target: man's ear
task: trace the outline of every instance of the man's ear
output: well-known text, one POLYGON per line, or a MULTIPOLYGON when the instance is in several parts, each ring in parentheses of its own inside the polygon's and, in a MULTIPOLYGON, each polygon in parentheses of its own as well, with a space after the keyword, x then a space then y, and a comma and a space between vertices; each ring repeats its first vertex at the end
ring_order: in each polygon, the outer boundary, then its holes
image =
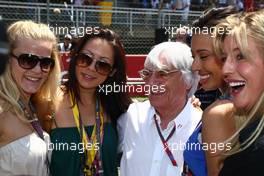
POLYGON ((191 82, 190 84, 186 83, 185 82, 186 89, 188 93, 190 91, 192 87, 191 82))
POLYGON ((109 75, 109 77, 111 77, 115 74, 117 70, 115 69, 113 69, 109 75))

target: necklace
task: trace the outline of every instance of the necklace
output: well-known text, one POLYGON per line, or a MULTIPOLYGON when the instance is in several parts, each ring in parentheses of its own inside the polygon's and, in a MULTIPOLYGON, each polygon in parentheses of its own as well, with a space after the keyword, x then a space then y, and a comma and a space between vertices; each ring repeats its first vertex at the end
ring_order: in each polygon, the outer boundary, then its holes
POLYGON ((31 102, 30 100, 29 103, 29 110, 31 111, 28 111, 25 105, 21 99, 18 100, 18 104, 19 104, 21 108, 24 112, 25 117, 28 119, 34 129, 37 133, 40 138, 44 140, 44 137, 43 130, 39 122, 37 117, 35 108, 31 102))
POLYGON ((19 99, 18 102, 19 105, 24 112, 24 114, 26 118, 29 122, 38 121, 38 118, 37 117, 35 108, 31 102, 30 100, 29 103, 29 110, 30 110, 29 112, 25 105, 21 99, 19 99))

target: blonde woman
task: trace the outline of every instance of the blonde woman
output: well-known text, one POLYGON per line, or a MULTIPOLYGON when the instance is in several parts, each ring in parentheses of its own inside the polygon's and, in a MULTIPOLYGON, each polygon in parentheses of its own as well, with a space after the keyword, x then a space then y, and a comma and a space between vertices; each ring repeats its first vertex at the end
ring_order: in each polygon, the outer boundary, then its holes
POLYGON ((56 49, 57 45, 56 38, 47 25, 35 23, 31 21, 19 21, 10 25, 7 31, 10 46, 9 50, 10 54, 6 69, 4 73, 0 78, 0 159, 0 175, 33 175, 44 176, 49 175, 48 166, 48 155, 47 144, 49 141, 49 137, 41 128, 36 114, 39 112, 35 102, 42 102, 48 100, 53 100, 57 86, 59 73, 60 73, 59 64, 56 49))
POLYGON ((227 142, 231 142, 233 145, 237 145, 240 147, 233 147, 227 154, 229 155, 224 162, 224 165, 219 175, 229 176, 238 175, 263 175, 264 151, 264 133, 263 129, 264 125, 264 72, 264 11, 259 11, 236 16, 228 17, 226 22, 218 25, 218 27, 224 28, 225 32, 221 34, 217 33, 215 41, 217 52, 221 57, 224 62, 223 68, 222 70, 225 77, 224 79, 230 88, 231 99, 237 109, 236 113, 240 116, 237 120, 237 122, 245 117, 245 119, 236 132, 227 142))

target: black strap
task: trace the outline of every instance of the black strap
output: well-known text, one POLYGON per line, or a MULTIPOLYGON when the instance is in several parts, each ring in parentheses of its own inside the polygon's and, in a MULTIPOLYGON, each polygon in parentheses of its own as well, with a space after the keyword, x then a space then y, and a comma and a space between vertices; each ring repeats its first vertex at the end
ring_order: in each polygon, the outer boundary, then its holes
POLYGON ((194 176, 193 172, 192 172, 186 163, 187 162, 184 162, 182 175, 180 176, 194 176))
POLYGON ((44 133, 42 128, 39 122, 40 121, 32 121, 31 124, 34 129, 37 133, 39 137, 43 140, 44 140, 44 133))
MULTIPOLYGON (((44 136, 44 132, 41 126, 39 121, 38 120, 36 113, 36 111, 32 103, 31 102, 30 100, 29 104, 30 112, 27 111, 26 107, 20 98, 18 101, 18 103, 24 112, 25 115, 28 120, 31 120, 31 122, 30 122, 32 126, 37 133, 40 138, 45 142, 44 136)), ((47 168, 47 173, 50 174, 49 169, 50 163, 48 158, 48 154, 46 154, 46 161, 45 161, 47 168)))
POLYGON ((44 133, 39 121, 38 120, 36 113, 36 109, 35 108, 31 102, 31 100, 29 103, 29 107, 31 112, 30 115, 34 117, 31 117, 35 120, 31 122, 31 124, 34 129, 37 133, 39 137, 43 140, 44 140, 44 133))

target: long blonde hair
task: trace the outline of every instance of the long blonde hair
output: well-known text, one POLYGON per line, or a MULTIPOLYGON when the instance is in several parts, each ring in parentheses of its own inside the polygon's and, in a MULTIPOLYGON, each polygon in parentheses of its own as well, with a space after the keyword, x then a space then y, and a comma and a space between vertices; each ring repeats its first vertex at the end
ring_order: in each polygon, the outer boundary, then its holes
MULTIPOLYGON (((231 36, 244 56, 250 58, 250 52, 248 48, 248 37, 252 38, 255 42, 257 46, 259 51, 264 51, 264 10, 260 11, 247 13, 243 13, 227 17, 226 21, 219 24, 216 28, 220 28, 225 29, 223 33, 216 32, 214 40, 214 46, 216 54, 221 58, 223 51, 223 43, 226 36, 231 36)), ((226 143, 231 143, 233 147, 231 150, 227 151, 223 154, 231 155, 242 151, 248 148, 260 135, 264 128, 264 92, 263 92, 259 99, 250 111, 243 114, 235 116, 236 121, 237 125, 237 129, 235 133, 231 137, 224 142, 226 143), (256 128, 248 138, 243 142, 239 144, 239 135, 241 131, 247 127, 251 122, 259 120, 258 124, 256 128), (238 145, 240 147, 234 147, 238 145)), ((264 52, 260 52, 263 59, 264 57, 264 52)))
MULTIPOLYGON (((11 53, 17 46, 17 42, 22 40, 29 39, 47 41, 52 43, 52 51, 51 56, 55 61, 55 65, 49 74, 47 80, 43 84, 36 94, 33 95, 34 101, 39 101, 43 99, 49 100, 53 101, 55 97, 57 88, 59 83, 60 67, 58 58, 57 45, 57 41, 55 36, 52 32, 47 25, 41 23, 39 24, 32 21, 19 21, 14 23, 9 26, 7 32, 10 46, 9 49, 11 53)), ((2 111, 11 111, 15 113, 22 121, 28 121, 24 117, 20 117, 23 112, 18 103, 17 103, 20 97, 20 92, 18 87, 11 75, 10 66, 10 61, 9 61, 5 72, 0 78, 0 99, 2 99, 1 105, 2 111)))

